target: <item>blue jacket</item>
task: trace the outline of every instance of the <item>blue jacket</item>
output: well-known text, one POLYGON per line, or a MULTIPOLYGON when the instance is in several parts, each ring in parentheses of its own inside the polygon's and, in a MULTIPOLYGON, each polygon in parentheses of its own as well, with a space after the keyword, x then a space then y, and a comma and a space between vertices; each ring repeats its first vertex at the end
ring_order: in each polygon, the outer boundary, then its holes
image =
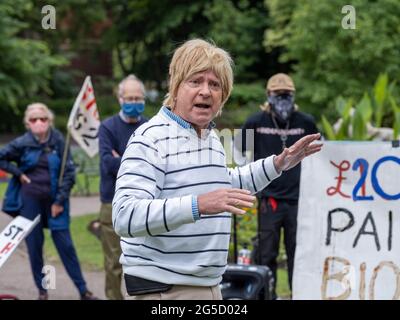
MULTIPOLYGON (((43 148, 30 131, 13 140, 0 151, 0 169, 11 173, 13 176, 8 185, 3 204, 2 210, 14 217, 20 214, 20 211, 23 205, 21 194, 21 184, 19 178, 22 174, 37 164, 40 156, 44 152, 43 148)), ((51 151, 48 154, 48 160, 51 183, 50 185, 52 202, 63 206, 64 210, 59 216, 55 218, 48 216, 48 225, 51 230, 64 230, 69 228, 69 197, 70 191, 75 182, 75 168, 69 151, 66 163, 62 182, 59 187, 58 184, 65 142, 61 133, 55 129, 51 129, 48 145, 51 151)))

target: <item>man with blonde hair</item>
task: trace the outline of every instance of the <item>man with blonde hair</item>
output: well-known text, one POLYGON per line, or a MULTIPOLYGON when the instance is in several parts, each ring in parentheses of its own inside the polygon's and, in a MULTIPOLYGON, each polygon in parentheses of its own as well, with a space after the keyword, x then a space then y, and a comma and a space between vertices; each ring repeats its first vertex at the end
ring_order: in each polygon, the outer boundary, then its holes
POLYGON ((186 42, 175 51, 169 69, 169 92, 162 108, 150 121, 138 128, 129 141, 119 169, 113 205, 113 224, 116 231, 121 237, 122 254, 120 259, 123 269, 128 296, 133 299, 221 299, 221 293, 218 285, 226 268, 230 234, 231 214, 244 214, 242 207, 251 207, 255 199, 252 195, 262 189, 272 180, 307 156, 319 151, 322 145, 311 144, 319 135, 306 137, 277 156, 271 156, 240 168, 227 168, 224 150, 213 128, 213 120, 229 97, 233 85, 232 60, 227 52, 204 40, 195 39, 186 42))

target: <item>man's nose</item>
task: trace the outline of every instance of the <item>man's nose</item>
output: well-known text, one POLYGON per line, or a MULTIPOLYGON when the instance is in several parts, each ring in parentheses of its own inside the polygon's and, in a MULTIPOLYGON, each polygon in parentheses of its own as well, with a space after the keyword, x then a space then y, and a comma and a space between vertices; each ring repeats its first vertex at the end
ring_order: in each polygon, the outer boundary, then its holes
POLYGON ((211 94, 211 90, 208 83, 206 82, 205 82, 201 84, 200 91, 200 95, 205 96, 210 96, 211 94))

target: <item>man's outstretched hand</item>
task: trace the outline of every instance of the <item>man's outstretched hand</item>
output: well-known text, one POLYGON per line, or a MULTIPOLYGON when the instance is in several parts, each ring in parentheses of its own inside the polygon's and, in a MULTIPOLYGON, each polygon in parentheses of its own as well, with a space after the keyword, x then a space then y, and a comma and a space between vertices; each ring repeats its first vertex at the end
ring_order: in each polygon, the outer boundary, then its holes
MULTIPOLYGON (((232 189, 219 189, 197 196, 199 213, 206 215, 211 215, 223 212, 229 212, 240 215, 246 212, 243 208, 249 208, 253 206, 256 197, 251 195, 250 191, 242 189, 230 188, 232 189)), ((301 139, 289 148, 285 148, 281 154, 274 157, 274 164, 277 172, 285 171, 293 167, 306 157, 321 150, 322 143, 312 143, 320 138, 320 133, 306 136, 301 139)))
POLYGON ((312 143, 320 138, 320 133, 305 136, 299 140, 294 144, 288 148, 285 148, 280 155, 274 157, 274 164, 275 168, 278 173, 288 170, 294 167, 306 157, 320 151, 322 147, 322 143, 312 143))

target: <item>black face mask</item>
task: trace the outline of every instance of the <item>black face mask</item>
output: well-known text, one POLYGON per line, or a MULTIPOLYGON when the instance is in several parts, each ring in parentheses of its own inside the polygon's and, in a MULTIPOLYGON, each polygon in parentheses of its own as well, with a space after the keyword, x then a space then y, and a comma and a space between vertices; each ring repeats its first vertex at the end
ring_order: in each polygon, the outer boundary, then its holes
POLYGON ((268 102, 274 115, 281 121, 285 123, 287 122, 294 110, 294 96, 290 94, 282 94, 280 95, 272 96, 268 96, 268 102))

